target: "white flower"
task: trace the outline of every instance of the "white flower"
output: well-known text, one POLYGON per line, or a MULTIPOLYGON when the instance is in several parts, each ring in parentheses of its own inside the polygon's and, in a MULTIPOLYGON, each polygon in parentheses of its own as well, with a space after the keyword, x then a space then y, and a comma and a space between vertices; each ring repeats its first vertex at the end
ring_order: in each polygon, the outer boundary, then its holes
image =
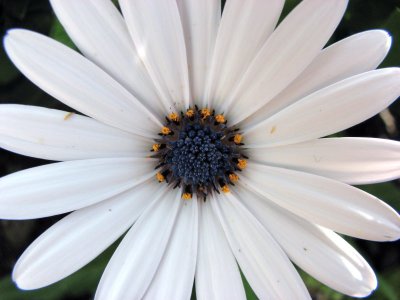
POLYGON ((291 261, 323 283, 340 292, 357 297, 366 296, 377 287, 376 277, 367 263, 338 233, 375 241, 397 240, 400 234, 399 214, 373 196, 349 185, 380 182, 400 177, 400 142, 363 138, 321 138, 362 122, 387 107, 400 93, 400 71, 396 68, 375 70, 387 53, 391 39, 384 31, 376 30, 356 34, 322 50, 344 13, 347 1, 305 0, 275 29, 284 1, 228 0, 221 19, 220 0, 164 0, 119 0, 124 19, 109 0, 51 0, 54 10, 70 36, 84 56, 49 38, 26 30, 11 30, 5 39, 7 53, 15 64, 32 82, 57 99, 88 116, 37 107, 8 104, 0 106, 0 146, 17 153, 61 162, 30 169, 0 178, 0 217, 6 219, 31 219, 72 212, 41 235, 25 252, 15 266, 13 278, 21 289, 37 289, 62 279, 86 265, 128 230, 105 270, 96 294, 96 299, 189 299, 194 281, 198 299, 245 299, 238 265, 260 299, 306 299, 311 298, 291 261), (215 129, 229 136, 223 140, 226 157, 215 151, 202 166, 192 170, 190 165, 199 166, 205 145, 214 149, 217 142, 202 142, 203 150, 184 149, 196 158, 188 163, 186 152, 172 153, 172 140, 184 131, 182 123, 190 120, 189 108, 201 118, 193 123, 215 122, 215 129), (203 169, 216 167, 216 161, 231 164, 230 169, 212 176, 203 169), (178 189, 156 181, 154 167, 160 163, 164 165, 156 177, 182 184, 178 189), (195 105, 222 113, 221 117, 203 115, 194 109, 195 105), (179 121, 164 122, 166 115, 180 112, 179 121), (158 136, 163 125, 176 134, 158 136), (227 193, 210 192, 203 202, 204 193, 214 188, 227 193), (224 117, 233 127, 223 128, 224 117), (182 168, 187 177, 181 178, 177 168, 182 168), (197 184, 203 174, 209 181, 197 184), (233 132, 233 128, 240 128, 240 136, 233 132))

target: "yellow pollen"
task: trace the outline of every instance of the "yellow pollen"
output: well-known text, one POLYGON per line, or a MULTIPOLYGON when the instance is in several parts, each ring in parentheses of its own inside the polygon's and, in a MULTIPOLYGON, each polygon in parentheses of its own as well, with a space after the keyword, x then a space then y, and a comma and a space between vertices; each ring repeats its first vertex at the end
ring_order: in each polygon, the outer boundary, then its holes
POLYGON ((186 113, 186 116, 189 117, 189 118, 194 116, 194 110, 190 109, 188 109, 186 113))
POLYGON ((161 132, 161 134, 166 135, 170 134, 171 132, 171 130, 167 127, 163 126, 165 127, 162 127, 161 132))
POLYGON ((201 111, 202 118, 204 119, 211 115, 211 113, 210 109, 206 108, 203 108, 201 111))
POLYGON ((190 193, 183 193, 182 196, 183 201, 184 200, 188 200, 192 199, 192 194, 190 193))
POLYGON ((225 119, 223 115, 221 114, 219 114, 215 116, 215 120, 219 123, 224 123, 225 121, 225 119))
POLYGON ((221 187, 222 192, 227 193, 231 192, 230 191, 229 187, 226 185, 225 185, 221 187))
POLYGON ((243 159, 238 159, 237 167, 241 170, 245 169, 247 165, 247 161, 243 159))
POLYGON ((168 119, 172 121, 177 122, 179 121, 179 115, 175 113, 171 113, 170 115, 169 113, 168 119))
POLYGON ((237 133, 234 137, 234 142, 235 144, 239 144, 241 143, 243 138, 242 135, 238 134, 237 133))
POLYGON ((239 176, 233 173, 232 172, 229 176, 230 181, 234 183, 238 181, 239 180, 239 176))
POLYGON ((156 177, 159 182, 163 182, 165 179, 165 178, 159 171, 156 175, 156 177))
POLYGON ((161 146, 160 144, 153 144, 152 146, 152 150, 155 152, 159 151, 159 150, 161 146))

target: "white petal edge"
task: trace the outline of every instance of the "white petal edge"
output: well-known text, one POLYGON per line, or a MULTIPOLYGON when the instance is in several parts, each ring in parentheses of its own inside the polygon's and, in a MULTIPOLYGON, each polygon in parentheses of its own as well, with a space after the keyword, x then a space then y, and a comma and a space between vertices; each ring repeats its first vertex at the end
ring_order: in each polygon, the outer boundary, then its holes
POLYGON ((251 61, 266 41, 273 31, 277 23, 284 4, 284 0, 272 0, 268 1, 252 0, 247 0, 244 6, 242 0, 231 0, 226 2, 222 16, 221 23, 219 29, 210 72, 208 76, 206 90, 206 96, 203 100, 203 106, 213 107, 217 112, 222 112, 223 103, 248 67, 251 61))
POLYGON ((248 149, 247 152, 251 159, 258 163, 297 170, 314 174, 330 178, 353 185, 378 183, 396 179, 400 177, 400 142, 382 139, 344 137, 346 138, 326 138, 314 140, 297 144, 266 148, 258 148, 248 149))
POLYGON ((112 257, 103 274, 95 295, 95 300, 124 299, 141 299, 152 280, 163 257, 175 223, 178 214, 182 206, 181 194, 175 190, 168 190, 163 197, 150 204, 124 238, 112 257))
POLYGON ((25 251, 16 263, 13 273, 13 279, 21 289, 28 290, 41 288, 57 282, 75 272, 90 262, 119 238, 136 220, 152 199, 158 199, 166 190, 165 185, 161 186, 151 180, 112 198, 91 206, 81 209, 70 214, 44 232, 25 251))
POLYGON ((171 110, 183 110, 189 106, 190 102, 190 95, 189 78, 184 34, 177 4, 175 0, 156 1, 140 0, 120 0, 119 3, 130 33, 140 57, 162 98, 172 104, 171 110))
POLYGON ((231 248, 242 271, 253 290, 260 299, 311 299, 311 298, 302 280, 294 267, 291 263, 286 255, 275 240, 245 207, 231 194, 227 194, 226 196, 210 199, 214 211, 220 221, 226 235, 231 248))
POLYGON ((183 29, 185 36, 185 40, 188 64, 188 68, 191 91, 191 108, 197 103, 201 103, 204 98, 205 84, 214 49, 215 41, 221 17, 221 0, 194 1, 190 0, 177 0, 179 10, 183 29))
POLYGON ((305 219, 343 234, 359 238, 376 241, 392 241, 400 238, 400 217, 394 209, 372 195, 344 183, 323 177, 307 173, 280 168, 266 166, 252 163, 248 163, 248 168, 241 178, 242 183, 280 206, 305 219))
POLYGON ((4 177, 0 178, 0 218, 17 220, 24 219, 40 218, 64 213, 79 209, 100 202, 127 190, 154 176, 154 163, 153 159, 129 158, 107 158, 103 159, 79 160, 56 163, 33 168, 17 172, 4 177))
POLYGON ((50 0, 51 4, 55 13, 65 29, 75 44, 84 55, 107 72, 120 83, 149 109, 153 111, 159 118, 163 118, 165 111, 172 103, 162 103, 161 98, 157 94, 154 86, 147 72, 140 59, 126 26, 125 22, 120 13, 113 3, 109 0, 71 0, 67 1, 61 0, 50 0))
POLYGON ((9 57, 22 73, 35 84, 49 94, 69 106, 93 118, 112 126, 134 133, 153 138, 162 125, 158 119, 151 113, 130 93, 104 71, 83 56, 64 45, 43 35, 23 29, 14 29, 8 31, 4 41, 5 48, 9 57))
POLYGON ((332 45, 322 50, 318 56, 311 63, 292 83, 265 105, 241 123, 239 127, 246 131, 254 125, 264 120, 300 99, 322 88, 349 77, 375 69, 383 60, 386 56, 390 48, 391 42, 391 38, 386 31, 380 30, 371 30, 355 34, 332 45))
POLYGON ((236 124, 255 112, 279 93, 298 77, 319 53, 331 36, 344 14, 348 0, 325 1, 315 0, 304 0, 283 20, 253 60, 240 81, 235 87, 224 103, 226 113, 229 113, 232 124, 236 124))
POLYGON ((236 195, 240 200, 249 210, 265 227, 275 238, 293 262, 316 279, 341 293, 355 297, 364 297, 369 295, 377 286, 377 279, 372 269, 362 256, 348 243, 342 238, 332 231, 311 223, 268 201, 255 194, 250 192, 242 187, 238 187, 236 195))
POLYGON ((177 217, 172 234, 162 259, 155 275, 143 299, 190 299, 194 281, 197 254, 198 232, 198 212, 199 200, 195 197, 191 200, 185 201, 182 206, 177 217))
POLYGON ((199 219, 199 244, 195 282, 196 294, 197 299, 202 300, 213 300, 226 299, 237 300, 246 299, 246 296, 238 266, 224 234, 223 230, 211 207, 210 201, 206 201, 200 204, 199 219))
POLYGON ((0 108, 0 147, 16 153, 38 158, 60 161, 82 159, 142 156, 145 157, 148 153, 148 148, 152 141, 103 124, 93 119, 73 113, 64 111, 34 106, 10 104, 2 104, 0 108))
POLYGON ((246 146, 252 148, 268 147, 298 143, 332 134, 348 128, 362 122, 378 113, 390 105, 400 94, 400 68, 387 68, 371 71, 351 77, 320 90, 304 98, 257 125, 245 132, 246 146))

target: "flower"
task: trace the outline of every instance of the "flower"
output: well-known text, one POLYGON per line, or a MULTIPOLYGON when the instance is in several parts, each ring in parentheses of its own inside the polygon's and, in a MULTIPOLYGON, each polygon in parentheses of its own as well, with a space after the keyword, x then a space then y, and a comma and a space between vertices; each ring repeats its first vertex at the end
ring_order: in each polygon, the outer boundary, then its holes
POLYGON ((220 1, 178 0, 174 1, 120 0, 123 17, 109 0, 85 1, 52 0, 52 6, 68 33, 84 56, 42 35, 19 29, 9 31, 5 41, 7 53, 17 67, 33 82, 49 94, 85 115, 37 107, 7 104, 0 106, 0 146, 21 154, 60 162, 26 170, 0 178, 0 217, 6 219, 31 219, 72 212, 41 235, 24 253, 15 266, 13 278, 21 289, 36 289, 65 278, 92 260, 128 230, 105 270, 96 293, 96 299, 189 299, 194 279, 197 298, 233 299, 245 297, 238 265, 259 298, 286 299, 306 299, 310 297, 292 262, 331 288, 356 297, 366 296, 377 287, 376 277, 367 262, 338 233, 375 241, 397 240, 400 234, 400 216, 382 201, 350 185, 380 182, 400 177, 400 142, 363 138, 322 138, 368 119, 391 104, 400 95, 400 71, 396 68, 374 70, 387 54, 391 39, 384 31, 376 30, 359 33, 323 49, 344 13, 347 1, 303 0, 275 30, 284 0, 263 1, 228 0, 221 17, 220 1))

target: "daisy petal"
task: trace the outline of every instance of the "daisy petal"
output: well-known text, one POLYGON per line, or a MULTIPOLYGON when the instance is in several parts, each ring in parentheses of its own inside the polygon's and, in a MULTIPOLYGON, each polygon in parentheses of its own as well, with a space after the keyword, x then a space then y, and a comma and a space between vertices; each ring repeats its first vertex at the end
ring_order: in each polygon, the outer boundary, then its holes
POLYGON ((391 38, 388 33, 382 30, 371 30, 356 34, 351 36, 336 43, 321 51, 320 53, 312 62, 291 84, 260 109, 250 116, 240 124, 240 128, 247 130, 256 124, 266 119, 286 107, 300 99, 322 88, 349 77, 375 69, 382 61, 388 53, 391 43, 391 38))
POLYGON ((249 163, 248 171, 241 178, 242 182, 265 197, 284 208, 312 222, 331 229, 340 233, 364 239, 378 241, 386 241, 395 240, 400 237, 400 217, 392 208, 372 195, 346 184, 327 178, 297 171, 249 163))
POLYGON ((162 118, 164 114, 164 110, 168 108, 171 103, 162 103, 155 91, 154 86, 141 61, 131 39, 125 23, 120 13, 110 0, 87 0, 83 1, 75 0, 70 1, 58 0, 51 0, 52 6, 58 18, 71 38, 83 54, 97 65, 107 72, 120 83, 144 104, 149 109, 154 110, 158 117, 162 118))
POLYGON ((202 105, 212 107, 218 111, 222 111, 222 105, 224 101, 240 79, 243 73, 247 68, 254 57, 273 31, 278 21, 284 2, 283 0, 272 0, 268 1, 250 0, 246 1, 246 5, 243 5, 243 0, 231 0, 226 2, 217 38, 215 50, 212 62, 211 72, 207 81, 207 94, 202 105))
POLYGON ((368 184, 392 180, 400 177, 400 142, 381 139, 365 138, 326 138, 285 146, 266 148, 258 148, 248 149, 248 153, 251 158, 259 163, 275 166, 288 168, 320 175, 351 184, 368 184))
POLYGON ((186 52, 184 36, 178 8, 175 0, 158 1, 138 0, 120 0, 119 2, 129 30, 140 57, 142 60, 159 93, 164 100, 174 104, 176 110, 181 110, 189 106, 189 82, 186 52))
POLYGON ((143 299, 190 299, 192 292, 195 271, 197 251, 198 229, 198 203, 197 198, 184 203, 180 211, 176 221, 174 227, 169 243, 155 275, 143 299))
POLYGON ((343 15, 348 1, 344 0, 329 1, 311 0, 304 0, 284 19, 261 49, 240 81, 227 99, 225 106, 229 109, 230 119, 234 125, 256 111, 269 101, 299 76, 318 54, 331 36, 343 15))
POLYGON ((114 242, 132 225, 149 203, 149 199, 161 197, 160 191, 165 194, 165 185, 161 186, 154 182, 145 182, 145 183, 110 199, 74 212, 69 215, 51 227, 32 243, 19 259, 13 271, 13 279, 21 289, 27 290, 40 288, 56 282, 70 275, 90 262, 114 242))
POLYGON ((131 157, 136 155, 145 156, 151 141, 105 125, 93 119, 83 116, 63 111, 33 106, 5 104, 0 106, 0 147, 21 154, 44 159, 64 161, 66 160, 84 159, 114 157, 131 157))
POLYGON ((244 288, 238 267, 220 224, 213 212, 209 201, 200 204, 199 237, 199 244, 195 284, 196 290, 196 297, 200 300, 207 300, 230 299, 235 300, 246 299, 244 288))
POLYGON ((15 65, 34 83, 52 96, 79 111, 109 125, 148 137, 154 137, 154 134, 162 125, 140 102, 117 82, 101 69, 81 55, 67 47, 45 36, 23 29, 9 30, 4 42, 7 53, 15 65))
POLYGON ((243 206, 232 194, 226 196, 211 199, 212 206, 221 223, 233 252, 246 278, 254 291, 260 299, 311 299, 309 294, 303 282, 295 269, 283 251, 274 239, 254 217, 243 206))
POLYGON ((165 252, 169 240, 178 214, 182 206, 182 202, 180 194, 176 191, 168 190, 161 199, 156 199, 143 213, 127 234, 113 255, 104 272, 96 292, 95 299, 142 299, 158 268, 165 252))
POLYGON ((221 17, 221 0, 196 1, 188 0, 177 0, 179 10, 185 37, 189 73, 192 99, 191 106, 192 107, 204 99, 205 81, 207 72, 210 65, 215 43, 217 32, 221 17))
POLYGON ((297 143, 329 135, 348 128, 368 119, 381 111, 393 102, 400 93, 400 68, 388 68, 368 72, 349 78, 329 86, 310 95, 283 110, 252 128, 245 133, 247 141, 246 146, 252 148, 267 147, 297 143))
POLYGON ((240 197, 242 202, 271 233, 279 243, 292 261, 308 273, 319 281, 340 292, 355 297, 364 297, 370 294, 377 286, 377 279, 372 269, 357 251, 340 236, 329 230, 310 223, 303 219, 272 203, 245 189, 241 188, 237 193, 240 197))
POLYGON ((153 161, 149 159, 121 158, 107 159, 78 160, 51 164, 25 170, 0 178, 0 219, 28 219, 45 217, 65 213, 91 205, 109 198, 129 189, 153 176, 153 161))

